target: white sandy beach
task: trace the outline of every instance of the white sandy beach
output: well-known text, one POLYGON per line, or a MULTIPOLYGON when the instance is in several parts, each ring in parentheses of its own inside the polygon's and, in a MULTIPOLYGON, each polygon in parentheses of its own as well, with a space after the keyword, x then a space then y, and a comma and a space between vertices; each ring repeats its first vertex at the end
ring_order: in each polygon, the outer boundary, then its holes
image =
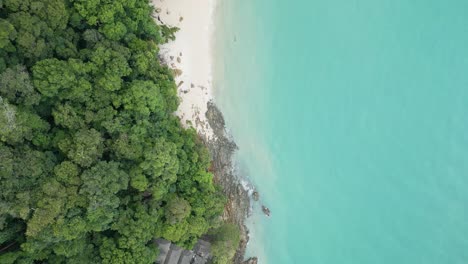
POLYGON ((155 19, 158 24, 163 23, 169 26, 174 26, 180 29, 176 34, 176 40, 162 46, 160 52, 161 55, 170 68, 180 70, 181 74, 175 78, 178 86, 178 94, 181 99, 180 105, 176 114, 180 117, 184 125, 191 123, 195 127, 199 134, 205 135, 210 139, 213 135, 212 131, 207 122, 205 115, 207 108, 207 103, 213 99, 212 82, 212 38, 214 29, 213 20, 213 11, 215 8, 215 0, 152 0, 152 5, 156 8, 155 19))

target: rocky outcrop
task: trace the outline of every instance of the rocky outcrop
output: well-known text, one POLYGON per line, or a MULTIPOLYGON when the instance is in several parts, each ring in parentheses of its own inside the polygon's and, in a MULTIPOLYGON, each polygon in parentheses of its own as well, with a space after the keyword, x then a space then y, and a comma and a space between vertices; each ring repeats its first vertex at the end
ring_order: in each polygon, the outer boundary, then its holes
MULTIPOLYGON (((247 243, 249 239, 248 230, 245 225, 245 220, 249 212, 250 204, 249 195, 241 183, 239 177, 235 174, 233 160, 233 153, 237 150, 237 146, 230 136, 226 132, 224 119, 222 114, 213 102, 209 102, 206 117, 214 133, 214 137, 210 139, 204 139, 212 155, 213 160, 212 167, 215 177, 215 182, 223 187, 224 192, 228 199, 228 202, 225 208, 223 216, 224 220, 238 225, 241 231, 241 241, 233 261, 234 264, 249 264, 256 263, 256 257, 254 262, 243 262, 247 243)), ((254 261, 253 259, 248 261, 254 261)))

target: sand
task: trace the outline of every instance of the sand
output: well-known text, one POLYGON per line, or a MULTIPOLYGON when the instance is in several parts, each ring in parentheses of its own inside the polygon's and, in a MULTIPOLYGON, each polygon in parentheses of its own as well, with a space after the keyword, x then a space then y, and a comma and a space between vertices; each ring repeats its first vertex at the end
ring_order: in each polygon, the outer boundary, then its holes
POLYGON ((183 125, 188 126, 193 126, 200 135, 204 135, 210 140, 213 136, 213 132, 209 125, 205 116, 207 109, 207 103, 213 99, 212 74, 212 63, 213 59, 212 44, 214 27, 213 22, 213 12, 215 8, 215 0, 152 0, 152 4, 156 10, 154 16, 157 23, 180 28, 176 35, 176 40, 168 43, 160 47, 160 55, 168 66, 181 74, 175 78, 178 86, 178 94, 181 99, 180 105, 176 113, 181 119, 183 125))

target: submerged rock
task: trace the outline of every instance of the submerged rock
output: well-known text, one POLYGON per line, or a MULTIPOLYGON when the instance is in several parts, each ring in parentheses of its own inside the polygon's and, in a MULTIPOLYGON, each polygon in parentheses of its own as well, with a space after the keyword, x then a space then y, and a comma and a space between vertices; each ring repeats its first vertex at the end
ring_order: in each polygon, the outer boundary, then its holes
POLYGON ((262 206, 262 210, 265 215, 270 216, 271 214, 271 213, 270 209, 266 207, 263 205, 262 206))
POLYGON ((254 201, 259 201, 259 193, 256 191, 255 190, 252 194, 252 197, 254 201))

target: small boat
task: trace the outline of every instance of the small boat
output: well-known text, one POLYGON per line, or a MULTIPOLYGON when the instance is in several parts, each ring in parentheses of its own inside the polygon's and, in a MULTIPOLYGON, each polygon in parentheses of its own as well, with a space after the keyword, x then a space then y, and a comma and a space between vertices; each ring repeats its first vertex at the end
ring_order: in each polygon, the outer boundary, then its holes
POLYGON ((263 205, 262 204, 262 209, 263 213, 267 216, 270 217, 271 213, 270 209, 266 207, 263 205))

